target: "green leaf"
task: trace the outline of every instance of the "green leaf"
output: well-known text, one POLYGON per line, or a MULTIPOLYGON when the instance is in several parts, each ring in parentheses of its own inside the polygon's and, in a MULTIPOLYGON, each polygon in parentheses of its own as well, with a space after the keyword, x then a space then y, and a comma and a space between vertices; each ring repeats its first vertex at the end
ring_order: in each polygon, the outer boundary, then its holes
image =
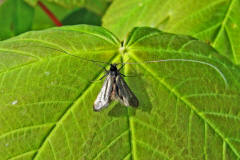
POLYGON ((85 4, 84 4, 87 9, 96 13, 100 15, 103 15, 108 7, 109 3, 107 0, 89 0, 85 1, 85 4))
POLYGON ((206 44, 188 36, 176 35, 162 32, 152 28, 135 28, 130 34, 122 46, 119 40, 110 32, 101 27, 82 25, 49 29, 36 32, 29 32, 5 41, 0 42, 0 81, 1 85, 0 92, 0 156, 2 160, 8 159, 41 160, 62 159, 112 159, 116 160, 121 159, 179 159, 240 159, 240 129, 239 125, 240 115, 240 86, 239 82, 240 78, 239 68, 220 55, 212 48, 206 44), (139 99, 140 104, 138 109, 122 106, 118 102, 114 102, 106 109, 100 112, 94 112, 92 106, 103 82, 96 81, 104 74, 104 70, 94 63, 65 54, 59 50, 63 50, 83 58, 111 63, 116 62, 128 62, 122 71, 125 75, 135 75, 135 77, 125 77, 126 82, 139 99), (142 63, 151 60, 163 60, 157 63, 142 63))
MULTIPOLYGON (((53 2, 63 7, 67 8, 84 7, 85 7, 91 11, 92 11, 98 14, 98 15, 102 15, 105 11, 108 6, 108 3, 110 3, 106 0, 76 0, 72 1, 66 0, 47 0, 45 1, 52 2, 53 2)), ((34 0, 25 0, 25 1, 34 6, 36 6, 38 1, 34 0)))
POLYGON ((161 0, 156 1, 154 0, 137 0, 127 1, 115 0, 110 7, 103 19, 103 26, 110 30, 122 39, 123 39, 132 28, 136 26, 147 26, 156 27, 162 30, 173 33, 190 35, 208 42, 222 54, 228 58, 236 64, 240 64, 240 52, 239 48, 240 38, 240 0, 203 0, 199 1, 191 0, 171 0, 167 1, 161 0))
MULTIPOLYGON (((101 25, 101 16, 100 16, 94 12, 91 11, 85 8, 72 8, 74 9, 66 8, 65 8, 61 6, 55 4, 57 3, 49 2, 46 0, 40 2, 44 3, 45 6, 54 13, 55 16, 60 20, 63 25, 85 24, 96 25, 101 25)), ((35 12, 33 25, 32 29, 35 30, 45 29, 47 28, 56 26, 51 20, 45 12, 44 12, 39 5, 35 7, 35 12)))
POLYGON ((0 40, 6 39, 13 36, 27 31, 31 28, 34 10, 34 9, 27 4, 22 0, 5 0, 4 2, 0 3, 0 40))
MULTIPOLYGON (((44 29, 56 26, 56 25, 43 10, 38 4, 35 8, 34 18, 32 28, 32 30, 37 30, 44 29)), ((50 2, 49 2, 46 0, 41 0, 41 2, 57 17, 62 23, 62 20, 77 9, 78 8, 74 8, 72 9, 61 7, 63 6, 56 5, 56 3, 50 2)))
POLYGON ((67 25, 82 24, 99 25, 101 25, 101 16, 98 15, 93 12, 90 11, 84 8, 80 8, 82 9, 79 9, 73 12, 66 17, 62 20, 63 25, 67 25))

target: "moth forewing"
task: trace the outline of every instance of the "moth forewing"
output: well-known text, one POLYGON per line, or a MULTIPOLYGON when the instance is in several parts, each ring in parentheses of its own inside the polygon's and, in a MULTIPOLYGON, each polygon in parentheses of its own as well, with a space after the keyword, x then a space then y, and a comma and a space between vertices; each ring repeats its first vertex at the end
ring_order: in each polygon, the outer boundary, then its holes
POLYGON ((117 100, 121 103, 126 106, 130 106, 137 107, 138 105, 138 101, 136 97, 130 89, 127 84, 121 76, 121 74, 118 69, 117 70, 116 64, 111 64, 110 70, 109 71, 105 71, 107 72, 107 76, 99 93, 94 103, 93 109, 95 110, 93 111, 99 111, 104 108, 108 106, 112 100, 117 100))
POLYGON ((116 79, 116 83, 118 90, 118 98, 121 103, 126 106, 129 106, 138 107, 139 102, 138 101, 138 100, 134 94, 130 89, 124 79, 119 75, 117 75, 116 79))
POLYGON ((108 72, 108 74, 99 93, 94 103, 93 109, 95 110, 93 111, 99 111, 104 108, 108 106, 111 101, 111 98, 110 97, 112 92, 113 84, 113 80, 110 74, 108 72))

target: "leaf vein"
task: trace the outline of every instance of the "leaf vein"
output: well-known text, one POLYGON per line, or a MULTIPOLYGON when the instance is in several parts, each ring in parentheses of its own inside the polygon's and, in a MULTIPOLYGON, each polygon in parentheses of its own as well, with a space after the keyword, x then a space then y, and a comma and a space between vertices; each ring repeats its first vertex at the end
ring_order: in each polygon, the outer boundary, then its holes
POLYGON ((32 151, 28 151, 17 155, 15 155, 12 157, 8 158, 8 160, 13 160, 17 158, 17 159, 22 157, 28 154, 31 154, 36 152, 38 150, 30 150, 32 151))
MULTIPOLYGON (((22 51, 16 50, 12 50, 1 48, 0 47, 0 51, 7 52, 12 52, 16 54, 17 52, 19 56, 20 55, 34 58, 39 59, 37 60, 41 59, 41 58, 31 54, 25 54, 27 53, 22 51)), ((1 54, 2 54, 2 53, 1 52, 1 54)))
POLYGON ((210 115, 219 116, 227 118, 234 119, 239 121, 240 119, 240 117, 235 115, 229 114, 218 112, 214 112, 210 111, 212 112, 208 111, 203 111, 205 112, 201 112, 199 113, 210 115))
POLYGON ((45 124, 41 124, 29 126, 24 127, 15 129, 1 134, 0 137, 1 140, 3 138, 14 133, 23 131, 28 130, 34 128, 40 128, 46 126, 52 126, 56 123, 43 123, 45 124))
POLYGON ((187 144, 188 148, 188 153, 191 157, 192 152, 191 149, 191 143, 192 133, 191 135, 192 125, 193 112, 192 108, 191 111, 189 115, 188 130, 188 140, 187 144))
MULTIPOLYGON (((54 158, 54 160, 57 160, 53 147, 51 141, 48 141, 48 143, 49 145, 54 158)), ((34 158, 33 157, 33 159, 34 159, 34 158)))
POLYGON ((123 157, 122 160, 128 160, 130 158, 131 154, 132 153, 127 153, 126 156, 123 157))
POLYGON ((183 18, 175 24, 171 26, 170 27, 168 30, 169 31, 171 31, 179 27, 179 25, 180 25, 187 19, 193 19, 194 16, 195 18, 195 16, 200 14, 198 13, 204 12, 204 11, 214 7, 219 4, 225 1, 223 0, 217 0, 219 1, 215 1, 209 4, 209 3, 207 4, 205 8, 200 8, 202 9, 197 10, 191 14, 190 14, 187 16, 183 18))
POLYGON ((157 80, 168 90, 171 92, 173 92, 176 97, 178 98, 189 107, 189 109, 193 110, 195 114, 199 117, 205 122, 220 136, 222 140, 226 142, 233 152, 239 159, 240 157, 240 155, 236 149, 228 140, 217 128, 215 125, 202 114, 197 110, 196 106, 195 106, 189 101, 185 98, 180 95, 181 94, 176 91, 171 89, 172 87, 161 78, 152 70, 149 68, 134 56, 132 56, 138 63, 139 61, 140 66, 148 72, 157 80))
POLYGON ((208 141, 207 137, 208 131, 208 126, 206 122, 204 122, 204 156, 205 160, 207 160, 208 159, 207 154, 207 139, 208 141))
POLYGON ((163 135, 166 139, 172 141, 172 142, 176 141, 174 140, 170 137, 165 135, 161 130, 147 123, 141 121, 135 118, 134 121, 139 124, 143 126, 151 129, 155 131, 160 134, 161 134, 162 137, 163 135))
POLYGON ((183 97, 187 98, 192 97, 196 97, 200 96, 198 97, 205 96, 218 96, 229 97, 233 97, 240 98, 240 95, 235 95, 237 94, 233 95, 235 94, 229 95, 231 94, 217 93, 195 93, 197 94, 184 95, 183 97))
POLYGON ((129 130, 129 129, 125 130, 124 130, 121 134, 116 137, 108 144, 102 149, 100 150, 94 158, 91 159, 94 160, 98 158, 108 149, 114 144, 121 138, 130 131, 129 130))
POLYGON ((154 148, 148 144, 142 141, 138 140, 136 140, 137 143, 144 147, 149 149, 149 150, 153 151, 153 155, 155 153, 157 153, 161 156, 169 160, 172 158, 169 158, 169 156, 162 152, 161 152, 158 150, 154 148))
POLYGON ((55 30, 71 31, 74 31, 83 33, 87 33, 88 34, 96 37, 106 41, 107 42, 111 44, 116 45, 119 43, 118 38, 117 40, 115 36, 114 39, 112 35, 110 35, 112 39, 108 39, 105 37, 99 34, 97 34, 81 30, 81 31, 73 29, 67 29, 69 30, 65 29, 59 28, 55 30))
POLYGON ((224 27, 225 33, 226 31, 226 36, 229 42, 233 56, 233 59, 234 63, 238 64, 238 61, 237 56, 232 44, 233 44, 233 43, 230 36, 229 37, 229 32, 227 28, 228 27, 224 27))
MULTIPOLYGON (((33 160, 37 158, 36 157, 40 154, 37 154, 42 150, 44 145, 48 142, 50 137, 55 131, 62 122, 66 116, 70 113, 71 113, 71 111, 77 102, 84 94, 85 93, 90 89, 93 84, 91 83, 90 82, 76 98, 66 109, 58 119, 56 124, 48 134, 43 141, 40 147, 36 153, 33 157, 33 160)), ((94 81, 100 76, 101 72, 100 73, 99 72, 97 76, 93 78, 93 82, 94 81)), ((110 61, 111 62, 116 56, 115 54, 110 61)))
POLYGON ((218 39, 219 39, 221 32, 223 32, 223 30, 226 24, 228 16, 229 16, 230 12, 231 9, 234 2, 234 0, 231 0, 229 3, 229 5, 226 12, 225 16, 224 16, 222 24, 216 35, 216 38, 215 36, 213 43, 212 44, 215 48, 218 39))
POLYGON ((64 133, 64 134, 66 138, 67 144, 70 154, 71 160, 73 158, 73 154, 71 149, 70 146, 70 142, 68 137, 67 132, 63 124, 62 126, 64 133))

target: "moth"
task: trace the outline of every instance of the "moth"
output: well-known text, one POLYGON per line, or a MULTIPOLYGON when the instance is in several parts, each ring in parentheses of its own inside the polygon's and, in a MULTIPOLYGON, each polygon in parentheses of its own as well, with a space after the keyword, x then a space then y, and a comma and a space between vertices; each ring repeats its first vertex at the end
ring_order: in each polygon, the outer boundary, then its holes
POLYGON ((130 89, 125 81, 122 77, 123 75, 125 78, 125 75, 121 74, 120 71, 124 66, 124 63, 118 70, 117 68, 117 64, 110 64, 110 70, 106 70, 104 66, 100 65, 100 63, 104 63, 107 64, 109 63, 94 60, 88 59, 72 54, 64 50, 43 46, 42 47, 50 49, 64 53, 73 56, 82 60, 88 61, 92 62, 101 67, 105 70, 106 74, 100 79, 106 77, 102 87, 94 103, 93 108, 94 111, 99 111, 103 109, 104 108, 108 107, 111 102, 111 101, 116 100, 120 101, 120 103, 126 106, 138 107, 139 103, 138 99, 136 97, 132 91, 130 89))
POLYGON ((110 70, 106 71, 106 75, 105 73, 104 77, 106 76, 105 80, 101 89, 94 103, 93 107, 94 111, 99 111, 108 106, 111 102, 111 101, 116 100, 120 101, 120 103, 126 106, 138 107, 139 103, 138 100, 125 81, 122 77, 123 76, 125 76, 119 72, 123 68, 124 64, 120 69, 117 69, 117 64, 110 64, 110 70))
MULTIPOLYGON (((94 103, 93 108, 94 111, 99 111, 109 106, 109 105, 113 100, 117 100, 118 101, 122 104, 126 106, 138 107, 139 103, 138 99, 137 98, 128 86, 124 79, 121 77, 124 76, 125 78, 125 75, 121 74, 120 71, 123 67, 126 64, 138 64, 140 63, 124 63, 118 70, 117 65, 118 64, 110 64, 110 69, 106 70, 104 66, 100 65, 100 63, 104 63, 107 64, 109 63, 93 60, 88 59, 71 54, 64 50, 43 46, 39 46, 57 51, 73 56, 82 60, 88 61, 92 62, 101 67, 105 70, 106 74, 100 79, 106 77, 102 87, 94 103)), ((162 60, 145 61, 141 63, 153 63, 177 61, 185 62, 198 63, 209 66, 216 70, 217 73, 221 76, 224 81, 226 86, 228 85, 227 81, 225 77, 221 71, 215 66, 209 63, 202 61, 190 59, 164 59, 162 60)))

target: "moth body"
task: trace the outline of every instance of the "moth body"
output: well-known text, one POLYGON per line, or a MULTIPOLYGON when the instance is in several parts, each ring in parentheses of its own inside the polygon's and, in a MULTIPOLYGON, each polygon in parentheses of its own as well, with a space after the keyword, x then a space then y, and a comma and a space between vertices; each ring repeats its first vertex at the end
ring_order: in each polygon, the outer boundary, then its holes
POLYGON ((106 72, 106 78, 100 91, 94 103, 93 109, 95 110, 93 111, 99 111, 108 106, 111 102, 111 101, 116 100, 120 101, 123 105, 128 106, 138 107, 138 101, 136 97, 130 89, 124 80, 121 76, 121 74, 118 69, 117 70, 116 64, 111 64, 110 70, 106 72))

